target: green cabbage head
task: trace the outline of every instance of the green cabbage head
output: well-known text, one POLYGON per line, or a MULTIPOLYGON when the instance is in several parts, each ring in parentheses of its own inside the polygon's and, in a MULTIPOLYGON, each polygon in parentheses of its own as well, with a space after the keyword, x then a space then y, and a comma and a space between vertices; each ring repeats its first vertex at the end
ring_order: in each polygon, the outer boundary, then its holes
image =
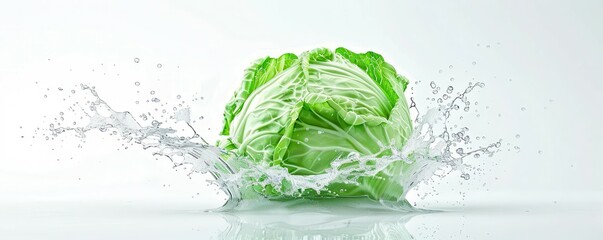
MULTIPOLYGON (((394 68, 383 60, 382 56, 373 52, 358 54, 344 48, 338 48, 334 51, 322 48, 305 52, 298 56, 290 53, 284 54, 277 58, 268 57, 257 60, 246 70, 241 86, 227 105, 224 115, 223 139, 218 146, 250 158, 254 162, 282 166, 292 175, 314 175, 324 173, 335 159, 351 154, 384 156, 390 154, 391 150, 384 150, 384 146, 402 149, 412 131, 409 109, 404 93, 408 83, 407 79, 397 74, 394 68)), ((338 197, 367 197, 386 200, 399 200, 404 191, 400 177, 410 166, 402 162, 390 166, 377 174, 359 178, 356 183, 330 183, 323 192, 307 191, 300 194, 306 198, 338 197)), ((268 196, 278 198, 279 191, 268 186, 256 190, 268 196)))

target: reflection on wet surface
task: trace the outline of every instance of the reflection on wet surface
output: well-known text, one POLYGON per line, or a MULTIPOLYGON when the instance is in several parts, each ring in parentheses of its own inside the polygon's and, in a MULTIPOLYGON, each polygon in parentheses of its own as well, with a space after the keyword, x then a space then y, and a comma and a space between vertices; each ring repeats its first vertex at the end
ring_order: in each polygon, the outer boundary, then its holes
POLYGON ((278 210, 258 212, 219 213, 202 211, 196 206, 175 203, 121 202, 108 203, 72 202, 34 202, 29 203, 0 203, 0 238, 5 239, 117 239, 125 238, 152 239, 548 239, 603 239, 603 210, 597 206, 567 207, 489 206, 480 208, 470 207, 439 212, 417 213, 403 213, 350 210, 324 211, 288 211, 278 210))

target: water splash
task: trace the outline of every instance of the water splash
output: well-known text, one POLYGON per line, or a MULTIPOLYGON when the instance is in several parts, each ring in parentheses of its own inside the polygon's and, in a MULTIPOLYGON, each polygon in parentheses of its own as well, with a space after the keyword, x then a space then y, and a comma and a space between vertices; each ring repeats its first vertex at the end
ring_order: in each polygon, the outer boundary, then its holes
MULTIPOLYGON (((256 189, 264 189, 268 186, 278 190, 280 196, 299 198, 306 191, 323 192, 331 183, 357 184, 359 178, 376 175, 392 164, 402 161, 410 165, 412 169, 394 177, 404 187, 404 194, 396 201, 378 201, 379 205, 390 209, 403 210, 412 210, 405 198, 408 191, 422 182, 435 177, 442 177, 459 170, 463 179, 470 179, 464 159, 470 156, 478 158, 483 155, 492 156, 501 145, 500 141, 472 149, 467 127, 456 128, 449 126, 449 120, 452 114, 461 110, 459 104, 464 104, 463 111, 467 111, 471 104, 466 96, 477 87, 484 87, 483 83, 468 84, 469 86, 452 98, 453 86, 448 86, 444 94, 437 99, 438 106, 428 110, 421 116, 412 97, 410 107, 418 111, 413 133, 402 150, 384 146, 382 150, 392 152, 389 156, 351 154, 333 161, 330 168, 321 174, 304 176, 290 174, 287 169, 280 166, 271 166, 266 163, 258 163, 210 144, 191 126, 190 108, 174 108, 170 119, 177 123, 185 124, 189 131, 179 131, 174 127, 162 127, 166 123, 153 118, 150 125, 144 125, 128 111, 116 111, 99 96, 94 87, 79 85, 84 93, 92 97, 76 114, 82 115, 80 123, 86 116, 88 123, 84 126, 77 126, 76 121, 70 126, 61 126, 60 122, 64 120, 61 113, 60 121, 50 124, 49 130, 53 139, 66 132, 73 132, 78 137, 84 139, 89 131, 109 132, 120 137, 125 142, 138 145, 156 155, 166 157, 177 167, 186 165, 190 167, 190 174, 199 173, 208 173, 214 176, 212 183, 217 185, 230 196, 223 209, 252 209, 262 205, 269 198, 256 189)), ((432 81, 430 85, 435 95, 439 93, 440 87, 432 81)), ((145 122, 150 118, 151 113, 143 113, 138 116, 145 122)), ((315 204, 312 200, 296 199, 295 205, 303 202, 315 204)), ((159 104, 159 98, 152 98, 151 103, 159 104)), ((154 96, 155 91, 149 93, 154 96)), ((168 113, 164 108, 163 113, 168 113)))

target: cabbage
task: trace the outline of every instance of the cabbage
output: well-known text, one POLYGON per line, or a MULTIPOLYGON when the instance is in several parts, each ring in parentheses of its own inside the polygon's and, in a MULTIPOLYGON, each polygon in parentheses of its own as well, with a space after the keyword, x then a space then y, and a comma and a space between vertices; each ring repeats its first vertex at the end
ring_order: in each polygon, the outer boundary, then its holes
MULTIPOLYGON (((219 142, 219 146, 258 163, 284 167, 291 175, 311 175, 324 174, 334 160, 353 154, 364 156, 384 156, 393 154, 388 147, 401 150, 413 130, 408 106, 404 93, 408 83, 407 79, 397 74, 394 68, 383 60, 382 56, 373 52, 358 54, 340 47, 333 51, 320 47, 297 56, 288 52, 277 58, 268 57, 257 60, 246 70, 242 84, 226 107, 224 115, 224 126, 221 133, 225 138, 219 142)), ((332 197, 356 197, 367 196, 374 199, 399 200, 404 193, 403 184, 398 176, 408 167, 403 163, 393 164, 377 174, 358 178, 355 183, 333 182, 320 192, 304 191, 300 195, 311 198, 332 197)), ((272 197, 278 197, 279 190, 262 188, 257 190, 272 197)))

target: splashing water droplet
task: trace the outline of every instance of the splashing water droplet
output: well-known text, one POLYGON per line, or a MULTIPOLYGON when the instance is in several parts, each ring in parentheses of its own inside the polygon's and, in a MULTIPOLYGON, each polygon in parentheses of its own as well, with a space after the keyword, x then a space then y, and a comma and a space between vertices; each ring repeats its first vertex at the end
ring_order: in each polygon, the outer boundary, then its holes
POLYGON ((448 86, 447 90, 445 91, 449 94, 451 94, 452 93, 454 88, 452 86, 448 86))
POLYGON ((461 178, 463 178, 465 180, 469 180, 470 179, 470 175, 467 173, 463 173, 462 175, 461 173, 461 178))

